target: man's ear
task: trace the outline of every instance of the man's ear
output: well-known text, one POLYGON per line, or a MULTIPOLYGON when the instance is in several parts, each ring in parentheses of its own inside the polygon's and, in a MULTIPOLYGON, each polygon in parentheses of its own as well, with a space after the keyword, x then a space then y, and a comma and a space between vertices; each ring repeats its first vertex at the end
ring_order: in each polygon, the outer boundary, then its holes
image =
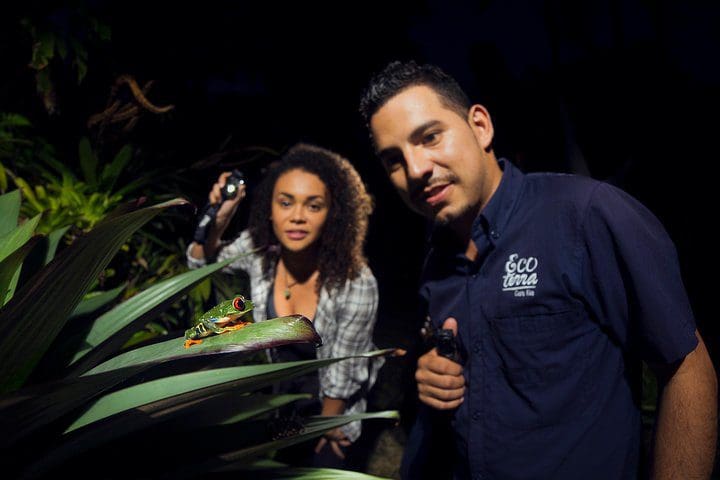
POLYGON ((483 149, 487 151, 491 149, 494 132, 493 124, 488 111, 485 107, 479 104, 475 104, 470 107, 467 120, 475 135, 483 149))

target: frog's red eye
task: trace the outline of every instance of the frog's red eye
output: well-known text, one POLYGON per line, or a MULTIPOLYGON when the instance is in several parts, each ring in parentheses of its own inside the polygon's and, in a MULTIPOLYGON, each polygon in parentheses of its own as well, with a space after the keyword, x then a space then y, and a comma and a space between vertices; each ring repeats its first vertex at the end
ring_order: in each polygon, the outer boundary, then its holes
POLYGON ((244 299, 241 297, 235 297, 233 301, 233 307, 237 310, 239 311, 244 309, 245 307, 244 299))

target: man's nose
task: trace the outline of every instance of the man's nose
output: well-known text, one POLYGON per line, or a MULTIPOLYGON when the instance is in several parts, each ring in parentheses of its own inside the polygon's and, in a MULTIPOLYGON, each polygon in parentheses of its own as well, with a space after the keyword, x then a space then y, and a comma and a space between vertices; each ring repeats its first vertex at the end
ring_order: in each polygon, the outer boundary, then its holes
POLYGON ((406 166, 407 164, 408 177, 418 180, 431 176, 434 165, 431 159, 423 152, 414 152, 412 151, 407 154, 406 166))

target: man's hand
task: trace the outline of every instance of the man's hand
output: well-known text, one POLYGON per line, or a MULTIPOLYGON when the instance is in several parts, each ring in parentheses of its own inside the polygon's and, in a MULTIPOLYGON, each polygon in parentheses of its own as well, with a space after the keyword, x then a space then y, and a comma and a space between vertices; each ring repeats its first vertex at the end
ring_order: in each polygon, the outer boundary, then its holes
MULTIPOLYGON (((419 398, 424 404, 439 410, 447 410, 456 408, 463 402, 465 387, 465 382, 461 365, 439 355, 435 348, 419 358, 415 377, 417 382, 419 398)), ((453 318, 448 318, 443 325, 443 329, 451 329, 457 336, 457 321, 453 318)))
POLYGON ((341 459, 345 459, 345 455, 341 447, 349 447, 352 443, 347 438, 340 428, 336 428, 325 433, 321 438, 315 448, 315 454, 319 453, 327 444, 329 444, 334 454, 341 459))

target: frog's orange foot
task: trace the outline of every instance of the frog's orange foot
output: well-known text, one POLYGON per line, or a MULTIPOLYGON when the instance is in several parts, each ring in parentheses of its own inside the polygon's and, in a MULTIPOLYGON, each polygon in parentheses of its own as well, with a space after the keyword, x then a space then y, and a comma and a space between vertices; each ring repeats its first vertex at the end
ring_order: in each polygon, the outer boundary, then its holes
POLYGON ((232 331, 238 330, 243 328, 252 322, 240 322, 235 325, 234 325, 227 327, 227 330, 232 331))
POLYGON ((197 344, 201 344, 203 341, 199 339, 195 340, 191 339, 187 339, 184 344, 184 346, 186 349, 193 345, 197 344))

